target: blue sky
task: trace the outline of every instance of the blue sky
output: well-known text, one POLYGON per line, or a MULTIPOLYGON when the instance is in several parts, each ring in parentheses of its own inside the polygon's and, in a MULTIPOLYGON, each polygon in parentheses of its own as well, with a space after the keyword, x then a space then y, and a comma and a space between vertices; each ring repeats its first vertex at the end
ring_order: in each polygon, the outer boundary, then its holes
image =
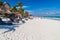
POLYGON ((25 8, 25 10, 29 11, 31 14, 38 16, 60 16, 60 0, 2 0, 3 2, 7 2, 12 6, 14 6, 17 2, 21 1, 19 2, 22 2, 25 8))

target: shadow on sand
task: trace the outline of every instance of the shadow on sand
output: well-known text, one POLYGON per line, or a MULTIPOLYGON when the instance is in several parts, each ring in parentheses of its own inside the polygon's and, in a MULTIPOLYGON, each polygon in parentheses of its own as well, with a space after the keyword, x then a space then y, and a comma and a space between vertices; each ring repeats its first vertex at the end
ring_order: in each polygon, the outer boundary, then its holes
POLYGON ((0 25, 0 29, 9 29, 1 34, 3 34, 11 31, 15 32, 13 31, 17 30, 15 28, 20 26, 18 25, 21 25, 25 23, 24 21, 24 23, 20 24, 22 23, 19 23, 11 25, 0 25))
POLYGON ((0 25, 0 29, 6 29, 8 30, 2 33, 2 34, 7 32, 12 31, 14 32, 16 30, 15 27, 20 27, 17 25, 0 25))

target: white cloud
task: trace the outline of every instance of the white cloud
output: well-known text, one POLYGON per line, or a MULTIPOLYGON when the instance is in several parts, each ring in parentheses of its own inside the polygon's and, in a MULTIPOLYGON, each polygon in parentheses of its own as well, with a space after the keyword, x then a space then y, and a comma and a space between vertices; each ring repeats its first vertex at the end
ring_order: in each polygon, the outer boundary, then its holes
POLYGON ((23 6, 23 8, 28 8, 30 6, 23 6))
MULTIPOLYGON (((28 8, 30 6, 23 6, 23 8, 28 8)), ((19 8, 21 7, 17 7, 15 8, 19 8)))

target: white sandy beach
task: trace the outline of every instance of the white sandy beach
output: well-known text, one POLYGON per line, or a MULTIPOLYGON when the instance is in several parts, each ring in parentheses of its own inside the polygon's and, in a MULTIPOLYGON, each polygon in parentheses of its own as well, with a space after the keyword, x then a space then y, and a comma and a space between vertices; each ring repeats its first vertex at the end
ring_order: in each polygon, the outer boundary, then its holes
POLYGON ((37 17, 35 18, 34 18, 31 20, 26 21, 26 23, 21 25, 19 25, 19 28, 18 26, 14 32, 12 31, 2 34, 1 33, 5 31, 7 29, 0 29, 0 36, 0 40, 60 40, 60 21, 47 19, 42 19, 37 17))

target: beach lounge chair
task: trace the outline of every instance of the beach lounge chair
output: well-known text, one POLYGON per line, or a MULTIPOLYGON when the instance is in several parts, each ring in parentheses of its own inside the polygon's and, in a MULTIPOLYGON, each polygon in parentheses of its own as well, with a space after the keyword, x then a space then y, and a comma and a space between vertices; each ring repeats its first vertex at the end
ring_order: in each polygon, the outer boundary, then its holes
POLYGON ((2 21, 2 18, 0 18, 0 25, 12 25, 12 22, 8 21, 2 21))

